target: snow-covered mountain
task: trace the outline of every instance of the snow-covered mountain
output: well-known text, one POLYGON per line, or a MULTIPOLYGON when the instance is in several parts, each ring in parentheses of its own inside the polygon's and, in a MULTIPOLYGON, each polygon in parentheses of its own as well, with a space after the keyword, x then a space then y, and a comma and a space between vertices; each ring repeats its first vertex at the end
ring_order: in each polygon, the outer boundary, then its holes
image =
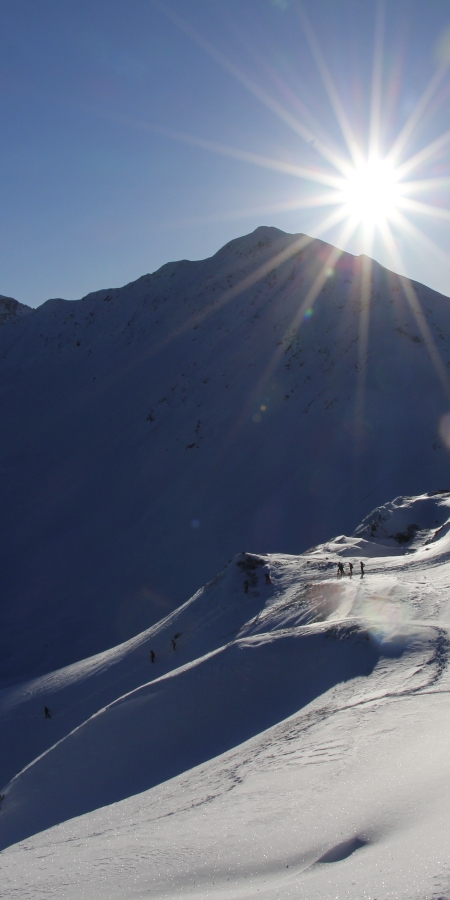
POLYGON ((449 402, 436 373, 433 344, 446 371, 450 365, 450 309, 448 299, 420 285, 413 285, 424 315, 411 312, 409 283, 374 263, 367 285, 368 260, 341 253, 322 242, 266 227, 225 245, 211 260, 171 263, 121 289, 102 290, 73 303, 56 298, 3 324, 0 330, 0 506, 0 607, 0 675, 4 683, 50 671, 114 646, 136 634, 189 597, 243 548, 296 554, 338 532, 350 533, 368 509, 399 495, 449 487, 449 455, 439 435, 439 424, 449 402))
POLYGON ((72 900, 145 897, 279 900, 283 895, 314 900, 396 898, 420 900, 450 896, 450 876, 447 847, 450 818, 449 692, 450 688, 450 492, 435 492, 416 497, 401 497, 375 510, 350 537, 341 535, 300 555, 241 553, 179 609, 153 627, 116 648, 53 673, 3 690, 0 695, 0 769, 5 774, 0 813, 1 897, 21 900, 54 896, 72 900), (337 561, 344 563, 345 576, 337 576, 337 561), (51 709, 52 718, 44 718, 44 705, 51 709))

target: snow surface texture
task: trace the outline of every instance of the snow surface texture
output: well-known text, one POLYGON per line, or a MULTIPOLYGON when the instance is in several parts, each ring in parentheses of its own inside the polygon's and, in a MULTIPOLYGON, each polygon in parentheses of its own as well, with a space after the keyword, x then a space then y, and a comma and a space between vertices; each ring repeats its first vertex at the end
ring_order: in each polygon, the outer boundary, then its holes
POLYGON ((324 900, 399 898, 417 900, 449 897, 450 758, 448 697, 450 686, 450 492, 398 499, 373 512, 351 537, 341 536, 300 556, 238 554, 223 571, 179 609, 151 629, 110 651, 1 692, 1 770, 8 773, 0 814, 0 898, 90 900, 113 898, 246 898, 324 900), (338 559, 345 563, 345 577, 336 576, 338 559), (44 704, 52 709, 52 719, 44 719, 44 704))
POLYGON ((211 260, 170 263, 120 289, 103 290, 72 303, 58 298, 4 324, 0 330, 0 599, 0 685, 49 672, 130 639, 184 601, 242 548, 297 554, 339 532, 351 533, 367 510, 397 496, 450 487, 448 451, 438 434, 440 420, 448 407, 424 338, 428 328, 446 366, 450 366, 450 305, 448 299, 422 286, 414 285, 424 316, 411 313, 403 279, 374 264, 366 292, 363 283, 369 260, 344 254, 323 242, 265 227, 225 245, 211 260), (311 314, 311 291, 319 294, 311 314))

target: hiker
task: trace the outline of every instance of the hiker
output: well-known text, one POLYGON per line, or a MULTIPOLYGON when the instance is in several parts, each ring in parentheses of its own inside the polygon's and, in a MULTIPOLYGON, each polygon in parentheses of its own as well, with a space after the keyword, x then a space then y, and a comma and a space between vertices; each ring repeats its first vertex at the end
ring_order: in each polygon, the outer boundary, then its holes
POLYGON ((156 658, 155 654, 153 650, 150 650, 150 655, 151 663, 153 664, 155 662, 155 658, 156 658))
POLYGON ((344 566, 342 562, 340 561, 338 564, 338 576, 341 576, 341 578, 344 574, 344 566))
POLYGON ((249 581, 246 579, 244 582, 244 593, 248 594, 249 588, 249 581))
POLYGON ((51 717, 51 712, 47 706, 44 706, 44 714, 46 719, 50 719, 51 717))
POLYGON ((172 637, 171 642, 174 652, 176 649, 176 642, 174 638, 173 639, 172 637))
POLYGON ((350 577, 352 577, 353 573, 353 565, 350 561, 349 565, 350 573, 350 577))
POLYGON ((270 574, 267 570, 264 574, 265 574, 265 583, 266 585, 270 585, 272 583, 271 581, 270 574))
POLYGON ((361 575, 361 579, 364 575, 364 565, 363 561, 360 561, 361 575))

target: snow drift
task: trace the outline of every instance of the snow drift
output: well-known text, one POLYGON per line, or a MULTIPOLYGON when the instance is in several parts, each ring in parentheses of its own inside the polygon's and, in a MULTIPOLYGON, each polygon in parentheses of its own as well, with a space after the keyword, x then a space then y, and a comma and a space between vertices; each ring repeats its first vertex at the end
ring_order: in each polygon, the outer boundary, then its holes
POLYGON ((417 898, 448 895, 449 879, 446 863, 450 774, 448 693, 450 689, 450 492, 396 498, 370 514, 351 536, 341 535, 300 555, 241 553, 180 608, 143 633, 106 652, 0 692, 1 770, 9 773, 1 790, 0 831, 2 870, 0 897, 64 896, 68 899, 151 896, 275 899, 293 893, 312 900, 390 896, 417 898), (344 563, 345 576, 336 576, 338 560, 344 563), (44 704, 52 709, 52 719, 43 718, 44 704))
POLYGON ((318 698, 342 691, 346 681, 366 699, 422 692, 443 679, 450 645, 445 625, 417 610, 416 573, 431 562, 446 572, 449 549, 450 493, 443 493, 399 499, 370 515, 351 538, 334 540, 299 557, 241 554, 181 608, 144 633, 117 648, 54 673, 3 691, 0 706, 3 739, 0 758, 1 770, 12 779, 1 792, 5 795, 0 818, 0 846, 5 846, 65 820, 145 791, 248 741, 308 707, 318 698), (367 523, 381 521, 391 531, 401 521, 408 535, 415 524, 407 557, 403 538, 394 557, 367 523), (340 556, 355 563, 354 576, 336 577, 336 562, 340 556), (368 570, 362 579, 355 565, 365 554, 368 570), (43 718, 44 704, 52 709, 52 719, 43 718))

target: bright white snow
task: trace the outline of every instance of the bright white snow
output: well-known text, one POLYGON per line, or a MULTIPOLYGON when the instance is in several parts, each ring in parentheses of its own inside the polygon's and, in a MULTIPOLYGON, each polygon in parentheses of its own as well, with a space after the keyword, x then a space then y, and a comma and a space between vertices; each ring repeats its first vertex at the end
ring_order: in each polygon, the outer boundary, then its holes
POLYGON ((396 499, 373 513, 351 537, 341 536, 300 556, 239 554, 222 572, 169 618, 128 642, 101 655, 1 692, 2 763, 9 773, 0 814, 1 865, 0 897, 11 898, 173 898, 298 898, 328 900, 350 898, 430 900, 450 896, 448 837, 450 822, 449 667, 450 639, 450 493, 396 499), (345 577, 335 575, 339 558, 345 563, 345 577), (44 720, 44 703, 52 709, 53 719, 44 720))

